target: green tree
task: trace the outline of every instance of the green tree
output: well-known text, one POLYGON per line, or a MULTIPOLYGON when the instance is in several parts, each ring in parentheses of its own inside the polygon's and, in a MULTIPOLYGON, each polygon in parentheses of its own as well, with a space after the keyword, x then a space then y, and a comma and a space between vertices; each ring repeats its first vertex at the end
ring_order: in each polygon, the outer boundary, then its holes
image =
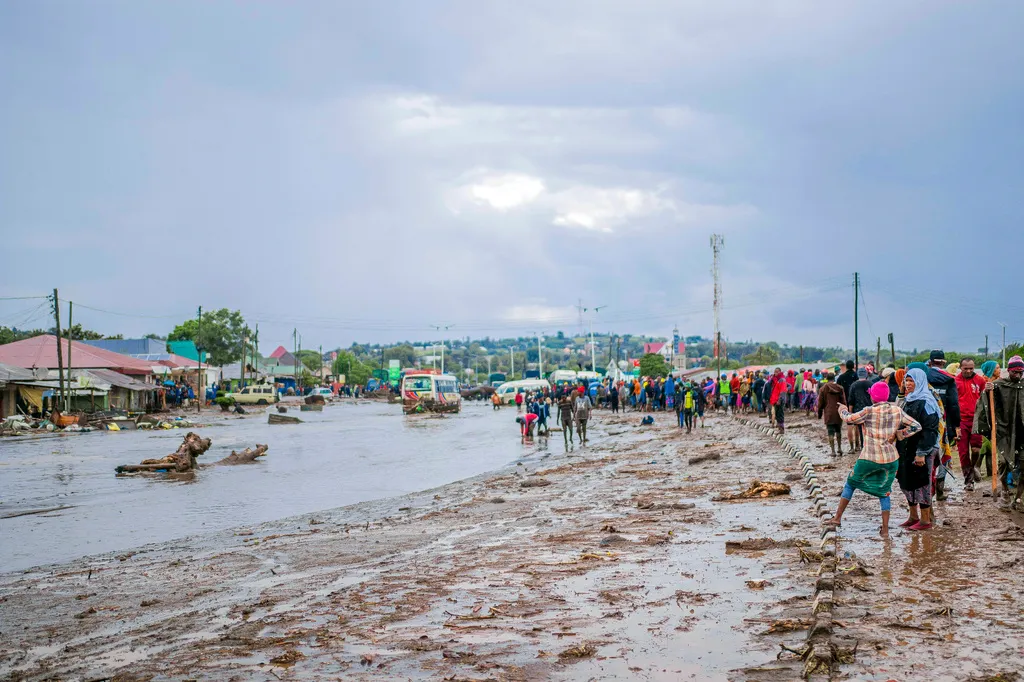
POLYGON ((103 334, 91 330, 85 329, 79 324, 74 324, 72 327, 62 330, 62 337, 74 340, 97 340, 105 338, 103 334))
POLYGON ((335 375, 345 375, 347 384, 354 385, 365 385, 371 375, 372 367, 362 362, 351 352, 343 350, 339 352, 337 357, 332 364, 332 373, 335 375))
POLYGON ((765 344, 757 347, 756 352, 743 357, 743 361, 748 364, 758 364, 765 365, 779 362, 780 358, 780 352, 770 344, 765 344))
POLYGON ((0 326, 0 345, 35 337, 41 335, 54 333, 54 330, 49 330, 37 329, 28 331, 26 330, 19 330, 3 326, 0 326))
POLYGON ((655 353, 646 353, 640 360, 639 372, 641 376, 660 377, 666 376, 671 368, 669 364, 662 355, 655 353))
POLYGON ((147 339, 160 340, 167 340, 168 337, 153 333, 149 333, 143 337, 147 339))
POLYGON ((214 365, 225 365, 240 360, 242 340, 251 333, 239 311, 230 311, 225 308, 203 314, 201 329, 197 319, 189 319, 176 326, 168 337, 168 341, 191 340, 209 355, 209 361, 214 365))
POLYGON ((301 350, 296 354, 301 363, 312 372, 319 372, 323 364, 322 357, 317 351, 307 350, 301 350))
POLYGON ((416 356, 415 350, 411 344, 402 344, 385 349, 384 354, 385 367, 387 367, 389 360, 395 359, 399 360, 401 367, 408 368, 415 366, 416 356))

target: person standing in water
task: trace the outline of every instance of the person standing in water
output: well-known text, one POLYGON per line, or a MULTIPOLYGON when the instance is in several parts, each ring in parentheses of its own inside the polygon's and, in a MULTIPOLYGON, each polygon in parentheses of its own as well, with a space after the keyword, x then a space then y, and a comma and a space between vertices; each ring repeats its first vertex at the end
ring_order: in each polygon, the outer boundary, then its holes
POLYGON ((581 446, 587 442, 586 430, 588 422, 590 418, 593 405, 591 400, 583 387, 580 387, 576 398, 573 405, 573 411, 577 428, 577 434, 580 438, 581 446))
POLYGON ((911 434, 899 443, 899 466, 897 477, 909 505, 909 518, 900 526, 914 530, 929 530, 932 526, 932 490, 931 473, 940 450, 939 435, 941 407, 929 388, 926 374, 921 368, 912 368, 907 371, 903 384, 906 397, 903 410, 920 425, 921 429, 911 434))

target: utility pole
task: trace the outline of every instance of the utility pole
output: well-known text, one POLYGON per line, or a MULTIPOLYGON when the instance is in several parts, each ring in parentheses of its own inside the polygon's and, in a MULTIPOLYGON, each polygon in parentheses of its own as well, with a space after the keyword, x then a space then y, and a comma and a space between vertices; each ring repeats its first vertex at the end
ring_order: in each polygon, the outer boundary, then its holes
POLYGON ((804 348, 801 344, 800 349, 800 362, 803 363, 804 361, 804 348))
POLYGON ((513 347, 511 345, 508 349, 510 354, 510 368, 509 381, 514 380, 514 354, 513 347))
POLYGON ((55 319, 55 326, 57 347, 59 390, 57 404, 58 406, 64 403, 65 399, 63 363, 63 351, 61 341, 61 331, 59 313, 59 300, 57 287, 53 289, 53 307, 55 319))
POLYGON ((454 325, 432 325, 430 326, 439 332, 442 332, 441 351, 441 364, 440 369, 442 374, 444 374, 444 352, 445 346, 446 334, 442 333, 450 329, 454 325))
POLYGON ((997 322, 1002 328, 1002 364, 1000 365, 1004 370, 1006 367, 1006 323, 997 322))
POLYGON ((988 360, 989 352, 989 338, 987 334, 985 335, 984 354, 984 358, 986 362, 988 360))
POLYGON ((322 384, 324 378, 323 373, 323 362, 322 343, 319 347, 320 361, 320 368, 319 375, 320 381, 322 384))
POLYGON ((880 365, 880 359, 881 341, 880 337, 877 337, 876 360, 875 367, 877 372, 879 371, 880 365))
POLYGON ((252 347, 252 353, 251 355, 253 367, 253 375, 254 380, 258 378, 258 364, 257 360, 258 350, 258 323, 256 323, 252 347))
POLYGON ((718 234, 712 234, 710 241, 713 254, 713 261, 712 272, 714 287, 713 309, 714 311, 714 337, 715 341, 714 355, 718 362, 718 376, 720 376, 721 360, 721 348, 720 315, 722 300, 722 296, 720 276, 720 255, 721 249, 724 245, 724 240, 722 236, 718 234))
MULTIPOLYGON (((202 366, 202 360, 203 358, 201 346, 197 344, 198 367, 196 396, 197 398, 197 413, 201 413, 201 407, 203 400, 202 375, 203 377, 202 366)), ((198 306, 198 315, 197 340, 201 340, 202 306, 198 306)))
POLYGON ((538 346, 538 358, 539 378, 543 379, 543 367, 542 348, 541 344, 543 336, 541 332, 537 332, 538 346))
POLYGON ((295 366, 293 368, 296 395, 299 390, 298 381, 298 370, 297 365, 299 361, 298 358, 298 338, 297 329, 293 327, 293 345, 295 366))
POLYGON ((67 333, 68 341, 67 378, 67 393, 65 397, 65 411, 70 411, 71 402, 73 393, 72 384, 72 366, 73 326, 73 302, 69 301, 69 308, 67 333))
POLYGON ((855 272, 854 275, 855 312, 854 321, 854 333, 855 339, 854 358, 855 368, 859 366, 859 341, 858 337, 859 329, 859 273, 855 272))
POLYGON ((888 341, 890 345, 891 357, 891 361, 894 366, 896 365, 896 358, 894 344, 894 336, 891 331, 888 335, 888 341))

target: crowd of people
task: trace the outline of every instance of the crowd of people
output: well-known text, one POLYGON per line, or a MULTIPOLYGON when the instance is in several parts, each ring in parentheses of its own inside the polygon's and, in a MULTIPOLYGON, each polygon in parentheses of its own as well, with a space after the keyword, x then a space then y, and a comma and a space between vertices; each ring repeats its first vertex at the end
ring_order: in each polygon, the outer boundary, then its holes
POLYGON ((826 384, 820 389, 818 414, 825 422, 833 454, 842 455, 841 427, 845 426, 849 451, 859 456, 846 482, 836 514, 825 523, 838 527, 855 489, 879 498, 882 518, 881 532, 887 533, 891 504, 890 493, 895 481, 907 500, 909 514, 899 526, 917 531, 930 530, 935 524, 933 500, 946 499, 945 485, 955 448, 964 480, 964 490, 970 493, 983 477, 982 471, 990 471, 994 433, 1001 501, 1006 508, 1020 506, 1024 485, 1021 479, 1021 455, 1024 448, 1024 362, 1019 355, 1008 360, 1005 376, 996 361, 985 361, 979 368, 972 357, 947 366, 944 351, 934 350, 926 363, 914 362, 904 368, 886 367, 877 375, 872 367, 856 369, 852 360, 840 375, 826 374, 826 384))

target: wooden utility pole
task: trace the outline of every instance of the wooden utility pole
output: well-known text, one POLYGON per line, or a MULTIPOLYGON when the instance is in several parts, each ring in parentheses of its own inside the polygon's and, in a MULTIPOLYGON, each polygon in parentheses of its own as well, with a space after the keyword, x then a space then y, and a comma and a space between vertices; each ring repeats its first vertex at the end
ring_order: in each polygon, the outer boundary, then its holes
POLYGON ((73 302, 69 301, 69 308, 67 332, 68 344, 67 373, 67 392, 65 398, 65 411, 70 411, 70 406, 73 392, 72 385, 72 359, 73 333, 73 302))
POLYGON ((984 358, 986 362, 988 360, 989 352, 989 343, 988 336, 986 333, 985 337, 984 354, 984 358))
POLYGON ((890 345, 891 356, 891 360, 894 366, 896 365, 896 358, 894 344, 894 336, 891 331, 888 335, 888 341, 890 345))
POLYGON ((876 372, 880 372, 880 361, 881 341, 880 337, 877 337, 876 357, 875 368, 876 372))
MULTIPOLYGON (((202 384, 202 357, 203 359, 201 346, 197 344, 198 367, 196 396, 197 400, 197 413, 201 412, 201 406, 204 398, 202 384)), ((201 339, 202 306, 198 306, 198 315, 197 340, 201 339)))
MULTIPOLYGON (((61 331, 59 313, 59 300, 57 287, 53 291, 53 298, 57 347, 59 389, 57 405, 62 404, 65 400, 63 362, 63 351, 61 343, 61 331)), ((54 408, 51 404, 51 410, 54 408)))
POLYGON ((859 273, 855 272, 854 275, 854 292, 855 296, 854 300, 855 304, 854 327, 855 344, 854 345, 854 358, 855 368, 859 366, 859 340, 858 336, 859 330, 859 273))

